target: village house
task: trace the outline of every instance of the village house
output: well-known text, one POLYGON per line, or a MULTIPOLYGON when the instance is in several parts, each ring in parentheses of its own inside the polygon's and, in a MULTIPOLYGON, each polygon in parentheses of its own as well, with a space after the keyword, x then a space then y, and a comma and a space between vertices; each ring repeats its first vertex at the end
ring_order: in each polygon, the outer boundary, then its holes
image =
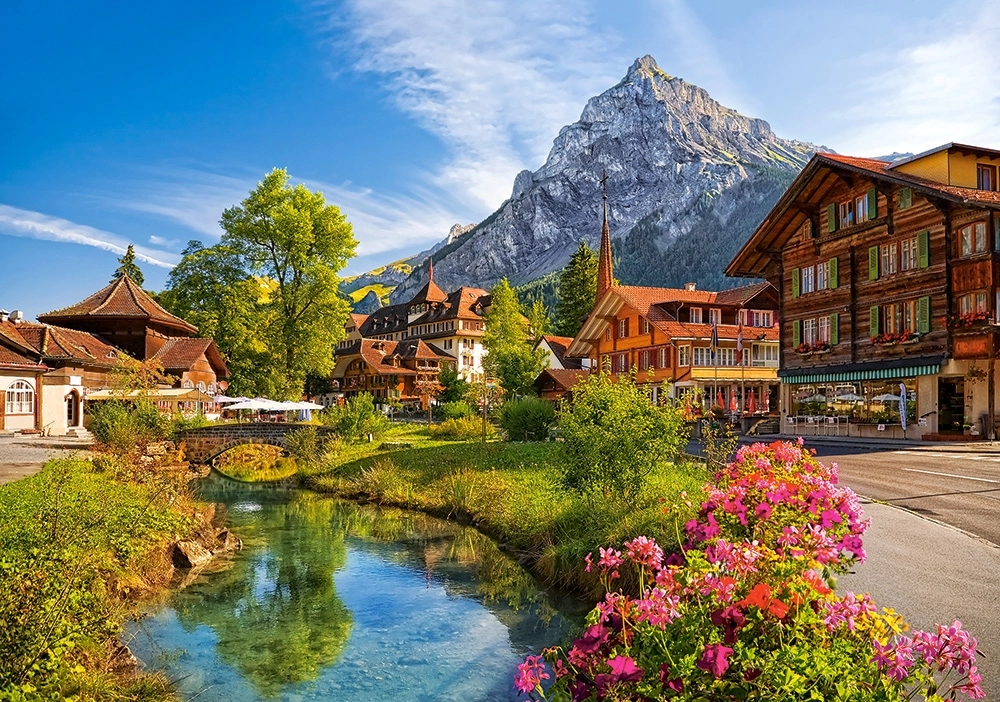
MULTIPOLYGON (((482 378, 483 338, 485 331, 484 315, 489 308, 490 298, 488 291, 479 288, 461 287, 447 294, 434 282, 432 261, 428 261, 428 282, 407 302, 386 306, 369 315, 351 314, 345 326, 346 338, 339 343, 336 350, 337 364, 331 376, 335 392, 317 399, 325 404, 338 394, 350 395, 345 383, 351 363, 343 360, 360 361, 373 358, 370 344, 359 344, 360 341, 411 342, 418 340, 423 343, 416 345, 411 343, 398 348, 422 354, 421 358, 434 361, 439 369, 448 365, 454 368, 462 378, 470 382, 477 382, 482 378), (428 357, 426 349, 430 349, 434 354, 428 357)), ((400 385, 393 390, 403 395, 384 394, 380 385, 377 397, 417 398, 400 385)), ((371 369, 382 368, 380 363, 373 364, 365 360, 364 364, 371 369)))
POLYGON ((988 437, 994 434, 997 334, 1000 317, 1000 196, 997 173, 1000 151, 953 143, 895 162, 819 153, 815 155, 730 264, 727 275, 768 279, 780 295, 782 406, 785 431, 804 433, 827 431, 861 436, 948 438, 978 432, 988 437))
POLYGON ((567 350, 567 356, 589 358, 589 367, 609 370, 614 376, 635 372, 638 383, 649 385, 654 399, 659 401, 661 384, 670 382, 674 399, 684 398, 689 406, 723 405, 726 410, 745 415, 763 415, 777 407, 778 385, 778 302, 776 289, 766 282, 720 292, 698 290, 692 282, 682 289, 613 285, 610 238, 606 209, 599 257, 597 302, 567 350))
POLYGON ((223 391, 228 370, 212 339, 190 338, 198 329, 164 310, 130 278, 120 278, 78 304, 39 316, 39 322, 26 321, 21 313, 0 312, 0 389, 5 394, 0 409, 0 431, 39 431, 56 435, 81 432, 86 424, 85 401, 110 398, 111 372, 121 351, 139 360, 157 359, 175 380, 175 389, 158 391, 164 396, 153 398, 167 411, 186 409, 185 402, 205 408, 212 394, 223 391))
POLYGON ((455 358, 419 339, 407 339, 400 341, 391 341, 375 339, 358 339, 346 347, 338 349, 335 368, 332 375, 346 400, 363 392, 370 393, 376 401, 383 404, 390 400, 426 409, 432 396, 436 394, 439 373, 446 367, 455 365, 455 358))

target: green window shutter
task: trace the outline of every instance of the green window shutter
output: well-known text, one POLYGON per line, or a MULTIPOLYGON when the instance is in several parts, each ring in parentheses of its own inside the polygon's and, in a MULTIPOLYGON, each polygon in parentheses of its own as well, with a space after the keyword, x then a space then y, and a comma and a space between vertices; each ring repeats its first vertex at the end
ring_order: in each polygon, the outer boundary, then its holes
POLYGON ((872 306, 870 309, 870 338, 873 338, 879 335, 879 314, 880 310, 878 306, 872 306))
POLYGON ((828 232, 834 232, 837 228, 837 223, 836 219, 837 215, 837 206, 834 202, 827 205, 827 228, 828 232))
POLYGON ((1000 251, 1000 217, 994 216, 993 220, 994 230, 994 251, 1000 251))
POLYGON ((874 187, 868 190, 867 197, 868 220, 875 220, 878 216, 878 198, 877 191, 874 187))
POLYGON ((800 268, 793 268, 792 273, 791 281, 792 297, 796 298, 800 296, 800 268))
POLYGON ((836 257, 830 259, 829 266, 830 271, 829 276, 829 287, 832 289, 836 289, 839 285, 838 258, 836 257))
POLYGON ((913 192, 911 187, 904 187, 899 190, 898 205, 900 210, 906 209, 912 206, 912 198, 913 192))
POLYGON ((931 300, 930 296, 925 296, 918 299, 917 310, 917 331, 921 333, 928 333, 930 330, 931 304, 931 300))
POLYGON ((812 219, 808 219, 807 222, 807 228, 806 230, 809 238, 815 238, 816 234, 815 225, 812 219))
POLYGON ((929 265, 929 230, 925 230, 918 233, 917 237, 918 253, 918 268, 927 268, 929 265))
POLYGON ((878 246, 873 246, 869 248, 869 280, 873 280, 877 279, 879 274, 878 270, 879 256, 878 246))
POLYGON ((831 346, 839 344, 839 313, 834 313, 830 315, 830 342, 831 346))
POLYGON ((794 320, 792 323, 792 344, 793 348, 797 348, 801 342, 801 320, 794 320))

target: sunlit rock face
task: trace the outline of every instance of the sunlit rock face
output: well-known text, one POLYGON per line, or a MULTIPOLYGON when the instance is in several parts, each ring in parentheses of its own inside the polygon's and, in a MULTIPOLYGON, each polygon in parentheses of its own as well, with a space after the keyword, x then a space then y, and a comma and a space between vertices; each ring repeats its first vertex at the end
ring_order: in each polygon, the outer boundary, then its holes
MULTIPOLYGON (((578 121, 560 130, 546 161, 536 172, 521 171, 514 181, 511 198, 434 262, 435 280, 447 290, 462 284, 489 287, 505 276, 518 285, 564 266, 581 241, 597 246, 601 227, 601 176, 607 171, 610 224, 616 251, 616 277, 628 284, 679 285, 692 280, 704 287, 732 286, 721 271, 819 146, 777 137, 765 121, 748 117, 719 104, 703 89, 663 72, 649 55, 636 60, 620 83, 588 101, 578 121)), ((419 270, 393 292, 393 300, 405 300, 422 284, 419 270)))

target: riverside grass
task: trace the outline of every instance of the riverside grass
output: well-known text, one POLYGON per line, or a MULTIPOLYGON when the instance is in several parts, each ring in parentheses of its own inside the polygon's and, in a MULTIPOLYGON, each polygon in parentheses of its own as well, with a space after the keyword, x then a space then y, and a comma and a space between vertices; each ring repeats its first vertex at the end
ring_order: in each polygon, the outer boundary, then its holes
POLYGON ((412 448, 389 451, 378 450, 381 444, 358 444, 347 446, 302 477, 311 489, 347 498, 414 509, 472 524, 501 544, 550 584, 593 594, 599 586, 597 575, 584 572, 584 555, 607 543, 617 543, 644 534, 669 548, 678 546, 679 532, 703 499, 702 489, 709 477, 703 466, 691 463, 661 463, 650 477, 643 491, 631 503, 594 496, 582 496, 561 486, 560 445, 553 442, 451 442, 430 440, 426 428, 396 427, 385 437, 393 442, 411 444, 412 448))
POLYGON ((151 477, 139 484, 99 470, 88 460, 60 459, 49 461, 39 474, 0 487, 0 652, 0 700, 175 700, 167 679, 161 675, 136 675, 117 654, 116 640, 122 621, 132 613, 138 597, 151 595, 166 585, 173 571, 166 545, 196 530, 195 505, 189 499, 184 482, 173 476, 151 477))

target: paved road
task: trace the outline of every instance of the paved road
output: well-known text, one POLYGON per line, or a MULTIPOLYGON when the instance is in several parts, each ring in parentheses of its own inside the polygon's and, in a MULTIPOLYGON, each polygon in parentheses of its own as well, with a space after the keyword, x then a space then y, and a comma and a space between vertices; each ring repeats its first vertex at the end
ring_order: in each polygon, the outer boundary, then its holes
POLYGON ((861 495, 907 509, 926 517, 952 525, 1000 546, 1000 453, 921 448, 882 450, 862 449, 816 444, 817 456, 825 463, 837 461, 841 482, 861 495))
POLYGON ((11 437, 0 437, 0 484, 7 483, 38 472, 47 460, 57 456, 77 454, 85 455, 90 441, 65 437, 17 436, 11 437))

